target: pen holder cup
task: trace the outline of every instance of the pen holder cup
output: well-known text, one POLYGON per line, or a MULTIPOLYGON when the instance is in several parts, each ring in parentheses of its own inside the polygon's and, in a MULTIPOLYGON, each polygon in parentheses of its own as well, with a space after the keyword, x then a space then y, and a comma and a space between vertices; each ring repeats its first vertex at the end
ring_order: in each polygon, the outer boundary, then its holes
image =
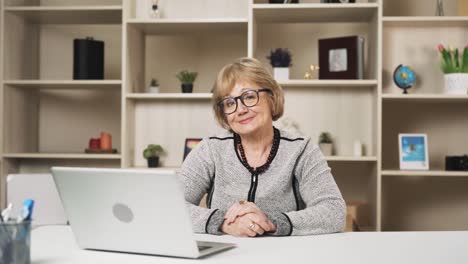
POLYGON ((0 223, 0 263, 9 264, 30 264, 30 244, 31 224, 30 220, 26 222, 16 223, 15 222, 7 223, 0 223))

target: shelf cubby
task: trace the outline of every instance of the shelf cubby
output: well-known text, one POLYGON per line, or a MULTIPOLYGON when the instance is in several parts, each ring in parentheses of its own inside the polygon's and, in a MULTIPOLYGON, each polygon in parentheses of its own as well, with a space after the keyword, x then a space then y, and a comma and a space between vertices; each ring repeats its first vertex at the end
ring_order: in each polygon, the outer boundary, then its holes
POLYGON ((439 102, 439 100, 427 101, 414 101, 402 100, 392 101, 384 100, 382 118, 383 122, 382 127, 382 136, 384 139, 382 146, 382 166, 384 170, 391 170, 399 167, 398 133, 423 133, 427 134, 427 143, 429 158, 429 170, 443 170, 445 167, 445 156, 460 155, 466 154, 468 148, 468 144, 465 139, 468 132, 468 122, 465 121, 468 114, 468 107, 461 101, 439 102))
MULTIPOLYGON (((31 89, 27 87, 17 87, 5 85, 3 103, 4 107, 3 116, 5 128, 3 135, 3 153, 11 158, 59 158, 60 154, 53 154, 49 157, 47 153, 60 153, 68 155, 72 158, 90 158, 96 156, 84 154, 85 148, 87 148, 89 139, 99 137, 102 130, 111 134, 113 147, 120 151, 120 139, 121 122, 120 118, 121 106, 121 90, 109 89, 76 89, 70 90, 48 89, 31 89), (75 153, 83 153, 78 155, 75 153)), ((114 159, 119 156, 110 156, 114 159)))
MULTIPOLYGON (((304 79, 304 73, 308 70, 310 65, 318 65, 319 57, 319 52, 318 41, 321 39, 350 36, 360 36, 364 38, 364 72, 363 80, 348 80, 350 85, 362 82, 363 86, 373 85, 368 82, 376 82, 377 79, 378 51, 377 41, 379 33, 379 29, 377 25, 378 17, 378 8, 374 8, 374 4, 367 4, 372 6, 368 11, 371 15, 370 20, 361 21, 359 20, 345 22, 341 21, 339 16, 331 16, 327 13, 331 10, 339 9, 341 5, 331 5, 330 10, 322 8, 323 4, 314 4, 309 8, 311 13, 318 12, 323 12, 323 16, 328 17, 327 21, 316 20, 312 13, 309 20, 299 21, 285 19, 284 21, 269 20, 263 19, 260 13, 254 11, 253 16, 253 28, 254 40, 252 44, 252 55, 268 65, 269 63, 267 57, 274 48, 288 48, 292 55, 292 65, 290 68, 290 79, 300 81, 304 79)), ((319 80, 324 83, 328 82, 332 84, 339 80, 319 80)), ((356 7, 348 7, 349 10, 360 9, 356 7)), ((317 78, 318 72, 312 73, 317 78)), ((270 12, 270 7, 264 7, 270 12)), ((276 5, 265 5, 268 6, 278 6, 276 5)))
POLYGON ((135 124, 134 130, 130 131, 127 137, 128 143, 129 155, 131 155, 126 162, 126 166, 131 167, 141 167, 146 166, 146 162, 142 154, 144 149, 149 144, 161 144, 167 153, 161 159, 161 166, 166 167, 180 167, 182 163, 183 159, 184 146, 186 138, 202 138, 219 133, 223 130, 216 125, 209 101, 199 100, 165 100, 156 102, 150 101, 132 101, 128 118, 130 122, 135 124))
POLYGON ((376 172, 377 164, 373 162, 340 162, 327 160, 334 178, 346 202, 357 202, 362 204, 361 212, 358 221, 361 227, 365 227, 366 230, 373 231, 377 230, 377 219, 378 219, 376 210, 377 206, 377 174, 376 172))
POLYGON ((468 214, 466 208, 468 202, 468 198, 466 194, 466 187, 468 184, 468 177, 439 177, 384 177, 382 180, 382 231, 444 231, 467 230, 468 214))
MULTIPOLYGON (((353 156, 353 142, 358 141, 363 143, 365 151, 365 156, 376 156, 377 150, 375 147, 377 139, 373 125, 376 121, 375 104, 376 99, 375 94, 366 89, 349 89, 349 87, 328 87, 309 89, 302 87, 290 87, 285 90, 285 111, 283 117, 299 125, 299 129, 304 135, 309 136, 317 142, 320 132, 327 131, 331 133, 334 141, 335 155, 340 156, 353 156)), ((282 124, 281 118, 277 123, 282 124)), ((369 88, 372 92, 375 88, 369 88)))
POLYGON ((181 93, 180 83, 176 77, 176 73, 182 70, 197 71, 198 77, 194 84, 194 93, 209 93, 212 89, 214 80, 220 68, 227 63, 237 58, 247 56, 247 20, 226 19, 194 20, 186 21, 162 20, 145 22, 129 20, 127 24, 127 51, 128 57, 126 91, 128 93, 144 93, 152 78, 158 79, 160 86, 161 93, 181 93))
MULTIPOLYGON (((63 9, 80 10, 92 10, 96 13, 95 17, 102 18, 106 17, 106 10, 102 10, 98 7, 80 7, 76 9, 69 7, 39 7, 9 7, 4 12, 4 20, 6 29, 4 35, 4 49, 9 51, 4 53, 4 63, 9 66, 4 68, 3 80, 10 81, 35 80, 39 81, 58 80, 73 80, 73 40, 78 38, 82 39, 88 37, 104 41, 104 80, 121 80, 122 28, 121 23, 106 24, 101 21, 95 21, 90 17, 86 17, 86 13, 77 12, 76 17, 86 20, 78 25, 79 21, 73 21, 73 15, 67 15, 63 9), (23 8, 34 14, 42 14, 44 9, 52 9, 65 19, 70 19, 70 24, 65 21, 34 21, 30 19, 30 15, 21 15, 23 8)), ((46 11, 44 16, 49 17, 46 11)), ((121 6, 118 12, 122 12, 121 6)))

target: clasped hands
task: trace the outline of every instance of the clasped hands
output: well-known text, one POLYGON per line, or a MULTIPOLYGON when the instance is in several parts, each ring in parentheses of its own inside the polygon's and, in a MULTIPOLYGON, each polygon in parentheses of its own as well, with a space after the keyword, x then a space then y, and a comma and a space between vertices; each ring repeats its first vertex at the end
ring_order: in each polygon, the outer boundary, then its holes
POLYGON ((240 237, 254 237, 260 235, 262 235, 266 232, 276 232, 276 227, 268 218, 264 212, 255 205, 255 203, 244 201, 242 200, 232 205, 228 210, 225 215, 223 225, 222 223, 221 229, 224 233, 240 237))

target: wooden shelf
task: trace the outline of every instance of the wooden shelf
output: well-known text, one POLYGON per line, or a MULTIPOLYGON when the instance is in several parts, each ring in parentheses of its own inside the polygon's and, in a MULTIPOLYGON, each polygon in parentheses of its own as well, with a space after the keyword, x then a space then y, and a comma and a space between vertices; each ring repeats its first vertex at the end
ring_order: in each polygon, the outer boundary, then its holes
POLYGON ((325 4, 315 3, 313 4, 286 4, 282 5, 262 4, 254 4, 253 9, 254 19, 259 23, 304 23, 327 22, 367 22, 371 21, 373 17, 377 17, 378 3, 365 3, 343 4, 325 4))
POLYGON ((415 102, 464 102, 468 101, 468 95, 458 95, 438 94, 385 94, 381 96, 384 101, 390 101, 415 102))
POLYGON ((247 34, 247 30, 248 20, 243 18, 238 19, 234 18, 232 19, 163 19, 153 20, 131 19, 128 20, 128 25, 134 27, 148 35, 166 35, 189 34, 210 34, 214 33, 223 34, 233 34, 231 33, 247 34))
POLYGON ((116 89, 120 89, 121 87, 122 81, 118 80, 8 80, 4 81, 4 85, 16 87, 36 89, 60 89, 64 90, 71 89, 105 89, 109 88, 116 89))
POLYGON ((418 171, 396 170, 383 170, 382 172, 382 176, 426 176, 447 177, 468 177, 468 171, 430 171, 432 170, 426 171, 418 171))
POLYGON ((378 83, 377 80, 290 80, 286 81, 281 81, 277 82, 284 88, 291 87, 364 87, 376 87, 378 83))
POLYGON ((377 161, 377 157, 373 156, 353 157, 355 156, 327 156, 325 157, 327 161, 335 161, 354 162, 372 162, 377 161))
POLYGON ((53 6, 29 6, 27 7, 5 7, 5 12, 20 16, 33 23, 46 24, 122 24, 122 6, 59 6, 61 7, 53 6))
POLYGON ((383 18, 383 25, 391 27, 407 27, 411 26, 424 27, 439 27, 443 26, 444 27, 448 26, 457 27, 464 27, 468 26, 468 17, 456 16, 415 16, 411 17, 407 16, 388 16, 383 18))
POLYGON ((159 94, 153 93, 131 93, 126 95, 127 100, 128 99, 149 100, 164 100, 168 99, 173 100, 177 100, 181 99, 186 100, 190 100, 195 99, 193 100, 206 99, 211 99, 213 94, 209 93, 157 93, 159 94))
POLYGON ((104 159, 120 159, 122 154, 96 154, 74 153, 4 153, 3 156, 4 158, 23 159, 81 159, 85 160, 104 159))

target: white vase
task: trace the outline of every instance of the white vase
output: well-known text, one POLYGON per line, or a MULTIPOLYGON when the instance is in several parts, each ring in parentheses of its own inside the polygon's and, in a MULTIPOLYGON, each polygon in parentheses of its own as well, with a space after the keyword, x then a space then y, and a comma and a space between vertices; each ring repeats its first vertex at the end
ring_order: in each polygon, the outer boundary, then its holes
POLYGON ((274 67, 273 70, 274 75, 274 79, 277 81, 284 81, 289 80, 289 67, 274 67))
POLYGON ((355 142, 354 140, 353 149, 353 156, 358 157, 364 156, 363 155, 363 146, 361 142, 362 141, 357 140, 355 142))
POLYGON ((332 144, 330 143, 321 143, 320 142, 319 147, 321 150, 323 155, 326 156, 332 156, 333 152, 332 154, 332 144))
POLYGON ((445 93, 448 94, 453 94, 464 95, 468 94, 468 73, 454 73, 450 74, 446 74, 444 75, 445 81, 445 93))
POLYGON ((160 91, 159 86, 151 86, 148 88, 148 92, 151 93, 159 93, 160 91))

